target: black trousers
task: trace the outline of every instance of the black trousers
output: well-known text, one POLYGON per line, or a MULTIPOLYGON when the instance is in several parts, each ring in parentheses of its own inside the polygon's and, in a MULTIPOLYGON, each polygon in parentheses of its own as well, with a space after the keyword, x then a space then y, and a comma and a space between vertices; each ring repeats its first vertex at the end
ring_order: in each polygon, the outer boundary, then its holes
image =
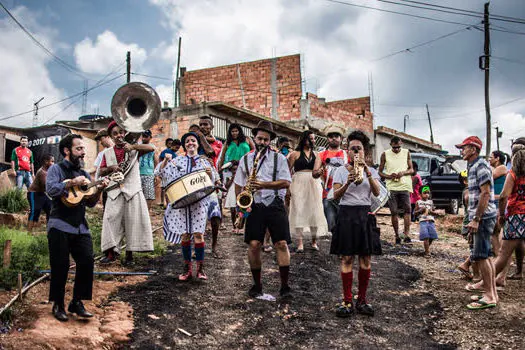
POLYGON ((92 296, 93 276, 94 265, 93 250, 91 235, 87 234, 71 234, 52 228, 48 234, 48 241, 51 270, 51 278, 49 300, 58 303, 64 304, 65 286, 67 281, 70 262, 69 256, 72 256, 76 264, 76 270, 73 294, 73 299, 78 300, 91 300, 92 296))

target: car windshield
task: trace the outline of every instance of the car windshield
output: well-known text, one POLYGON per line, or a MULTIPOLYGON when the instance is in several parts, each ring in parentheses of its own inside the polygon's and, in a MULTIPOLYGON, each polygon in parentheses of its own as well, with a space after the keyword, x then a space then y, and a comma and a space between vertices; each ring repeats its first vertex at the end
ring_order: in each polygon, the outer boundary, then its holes
POLYGON ((429 168, 430 162, 428 158, 422 157, 412 156, 412 161, 413 161, 417 164, 419 173, 420 172, 425 172, 429 173, 430 172, 429 168))

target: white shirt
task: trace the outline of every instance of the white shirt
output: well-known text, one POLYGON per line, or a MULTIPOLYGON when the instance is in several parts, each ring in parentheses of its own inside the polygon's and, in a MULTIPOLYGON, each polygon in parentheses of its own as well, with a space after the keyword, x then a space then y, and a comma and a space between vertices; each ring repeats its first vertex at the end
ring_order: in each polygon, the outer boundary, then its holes
MULTIPOLYGON (((340 201, 340 205, 357 206, 367 206, 371 205, 371 196, 372 196, 370 183, 363 169, 363 182, 357 186, 355 183, 350 184, 344 194, 340 201)), ((347 182, 348 178, 349 172, 346 166, 337 168, 335 172, 333 180, 334 185, 335 183, 343 185, 347 182)), ((371 172, 372 178, 379 180, 379 176, 377 170, 370 167, 369 170, 371 172)))
MULTIPOLYGON (((269 150, 259 160, 259 164, 256 179, 258 181, 269 182, 273 181, 275 151, 269 150)), ((244 155, 239 161, 239 165, 234 180, 234 184, 244 187, 252 171, 255 156, 255 152, 244 155), (245 156, 248 160, 248 169, 245 168, 245 156)), ((286 158, 281 154, 277 152, 277 164, 276 181, 283 180, 291 182, 291 176, 286 158)), ((268 206, 275 200, 275 190, 271 189, 262 189, 254 192, 254 203, 261 203, 268 206)), ((280 189, 278 192, 278 196, 283 200, 285 199, 286 189, 280 189)))

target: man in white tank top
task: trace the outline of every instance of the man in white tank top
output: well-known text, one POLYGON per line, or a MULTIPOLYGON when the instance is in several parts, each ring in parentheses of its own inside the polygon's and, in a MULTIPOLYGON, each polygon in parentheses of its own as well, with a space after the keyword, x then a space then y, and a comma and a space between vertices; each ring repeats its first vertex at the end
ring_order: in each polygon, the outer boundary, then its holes
POLYGON ((399 137, 395 136, 390 141, 391 149, 382 153, 380 162, 379 171, 380 176, 386 179, 386 184, 387 188, 390 192, 389 207, 390 207, 392 224, 395 234, 395 243, 400 244, 398 214, 402 211, 404 212, 404 242, 408 244, 411 240, 409 236, 411 211, 410 200, 410 194, 413 190, 411 176, 413 173, 412 163, 409 150, 401 148, 402 142, 399 137))

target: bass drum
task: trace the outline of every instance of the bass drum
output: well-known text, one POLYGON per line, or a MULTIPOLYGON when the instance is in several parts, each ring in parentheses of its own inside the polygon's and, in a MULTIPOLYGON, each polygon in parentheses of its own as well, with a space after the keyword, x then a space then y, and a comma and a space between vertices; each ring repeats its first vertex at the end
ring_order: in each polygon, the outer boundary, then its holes
POLYGON ((167 185, 165 190, 168 201, 171 205, 171 207, 176 209, 188 206, 210 195, 217 188, 213 185, 212 181, 205 170, 199 170, 186 175, 174 181, 167 185))
POLYGON ((376 213, 388 202, 390 195, 389 191, 386 187, 381 181, 376 181, 379 183, 380 191, 379 195, 377 197, 373 195, 371 197, 371 211, 372 213, 376 213))

